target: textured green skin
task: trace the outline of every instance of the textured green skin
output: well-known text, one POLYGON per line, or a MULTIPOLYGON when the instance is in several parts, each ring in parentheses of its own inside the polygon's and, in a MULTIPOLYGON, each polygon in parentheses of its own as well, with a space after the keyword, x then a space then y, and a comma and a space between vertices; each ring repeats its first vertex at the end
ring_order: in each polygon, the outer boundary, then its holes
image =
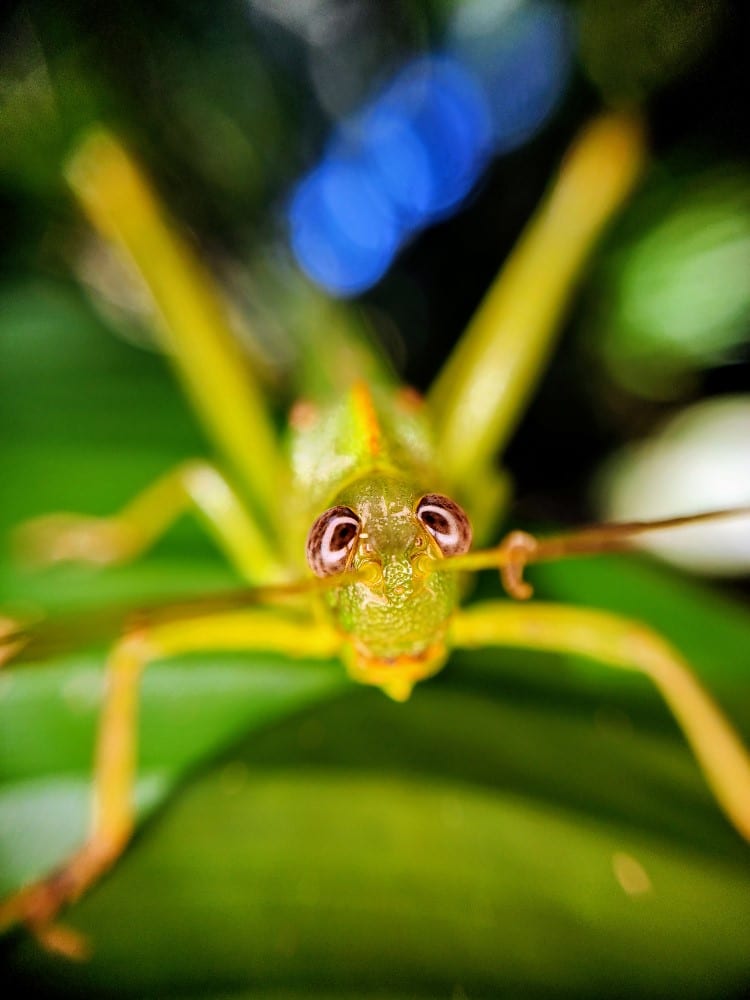
POLYGON ((353 641, 360 653, 382 661, 404 656, 420 656, 431 647, 441 646, 446 626, 456 604, 457 595, 455 574, 432 572, 424 574, 414 562, 425 552, 430 559, 441 560, 442 556, 429 534, 415 517, 414 510, 425 491, 407 479, 385 477, 374 472, 352 483, 337 495, 334 502, 346 504, 360 516, 366 540, 360 540, 351 565, 356 570, 374 558, 382 567, 382 579, 372 586, 366 583, 357 583, 332 591, 328 597, 329 606, 338 625, 353 641))
POLYGON ((367 388, 360 382, 357 389, 343 392, 332 400, 310 403, 311 416, 299 426, 292 426, 290 447, 294 494, 301 503, 301 514, 309 526, 314 518, 335 502, 335 498, 348 482, 379 472, 401 477, 424 487, 423 492, 445 488, 437 472, 430 424, 425 406, 414 393, 392 388, 367 388), (373 456, 367 429, 362 424, 356 401, 357 391, 365 393, 371 403, 379 438, 379 453, 373 456))
POLYGON ((455 574, 424 570, 424 560, 442 560, 442 553, 414 513, 421 496, 444 487, 434 464, 428 424, 423 407, 415 404, 414 397, 384 389, 372 392, 359 385, 337 405, 321 406, 306 428, 296 431, 291 443, 296 496, 305 498, 307 528, 321 512, 339 503, 349 507, 361 518, 362 530, 348 568, 353 571, 375 566, 382 571, 373 582, 359 582, 332 589, 326 596, 326 606, 337 629, 346 635, 352 656, 362 667, 369 659, 382 666, 401 657, 421 659, 433 664, 432 673, 445 656, 443 638, 458 599, 455 574), (372 407, 368 420, 362 420, 361 398, 364 392, 372 407), (373 430, 377 435, 377 448, 373 448, 373 430))

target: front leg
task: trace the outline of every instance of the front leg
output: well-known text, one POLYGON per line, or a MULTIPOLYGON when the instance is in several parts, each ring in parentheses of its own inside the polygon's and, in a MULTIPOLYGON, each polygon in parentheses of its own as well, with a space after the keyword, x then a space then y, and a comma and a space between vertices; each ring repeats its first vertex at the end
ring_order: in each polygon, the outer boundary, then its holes
POLYGON ((97 517, 80 514, 54 513, 31 520, 18 529, 17 540, 20 553, 33 563, 44 565, 71 561, 103 566, 131 561, 154 545, 176 520, 187 511, 196 514, 229 560, 248 582, 257 584, 282 581, 287 572, 274 553, 268 539, 228 480, 211 464, 202 460, 191 460, 182 463, 152 483, 119 511, 108 517, 97 517))
POLYGON ((738 733, 692 672, 685 660, 662 637, 645 625, 609 612, 562 605, 540 603, 521 606, 504 602, 487 602, 467 609, 457 615, 452 627, 452 642, 460 647, 505 646, 546 650, 590 657, 608 666, 641 673, 650 678, 661 693, 688 741, 720 808, 742 836, 750 842, 750 757, 738 733))
POLYGON ((144 668, 155 660, 195 651, 274 651, 291 657, 328 658, 336 653, 341 642, 337 634, 327 626, 264 609, 253 609, 158 625, 129 634, 114 646, 107 663, 107 686, 97 742, 93 783, 93 812, 90 832, 85 844, 54 873, 27 886, 0 903, 0 931, 18 922, 25 924, 46 948, 74 958, 85 957, 86 945, 76 933, 53 922, 61 909, 84 894, 117 860, 126 847, 134 828, 134 786, 136 774, 139 683, 144 668))

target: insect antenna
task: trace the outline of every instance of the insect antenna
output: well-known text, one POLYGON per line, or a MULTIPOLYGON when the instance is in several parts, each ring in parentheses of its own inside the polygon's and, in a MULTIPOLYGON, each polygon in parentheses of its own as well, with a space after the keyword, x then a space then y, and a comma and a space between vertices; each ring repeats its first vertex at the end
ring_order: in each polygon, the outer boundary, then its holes
POLYGON ((554 561, 565 558, 628 550, 634 548, 639 538, 645 535, 699 524, 750 516, 750 507, 745 507, 712 511, 657 520, 607 523, 588 526, 575 531, 539 538, 522 531, 510 532, 497 547, 450 558, 438 567, 442 570, 475 571, 487 568, 499 569, 504 588, 511 597, 522 600, 532 597, 533 589, 523 576, 525 567, 532 563, 554 561))

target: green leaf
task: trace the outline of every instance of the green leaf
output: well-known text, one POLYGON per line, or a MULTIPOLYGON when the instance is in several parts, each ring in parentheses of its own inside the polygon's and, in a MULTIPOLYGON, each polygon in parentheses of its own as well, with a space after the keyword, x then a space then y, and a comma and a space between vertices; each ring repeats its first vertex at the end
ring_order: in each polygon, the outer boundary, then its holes
MULTIPOLYGON (((113 981, 122 996, 313 995, 441 996, 554 995, 601 996, 616 990, 624 995, 728 995, 747 978, 750 870, 745 850, 719 834, 715 847, 699 848, 638 817, 606 816, 597 809, 598 784, 586 804, 531 786, 522 791, 507 784, 504 761, 523 728, 530 743, 545 733, 543 708, 523 709, 523 698, 506 706, 440 682, 420 691, 409 706, 391 705, 371 691, 253 737, 179 796, 144 832, 114 873, 71 913, 70 920, 93 938, 93 961, 77 966, 47 957, 31 942, 19 942, 6 958, 15 980, 33 991, 53 981, 57 995, 103 994, 113 981), (443 747, 453 721, 460 732, 443 747), (454 765, 443 774, 442 763, 450 755, 454 765), (484 724, 496 709, 496 728, 484 724), (511 721, 511 740, 502 738, 511 721)), ((554 725, 545 774, 540 754, 533 769, 542 786, 568 767, 590 776, 612 763, 607 742, 587 718, 568 724, 585 744, 561 751, 554 725)), ((653 767, 642 776, 652 793, 680 799, 657 782, 653 767)), ((635 779, 627 770, 609 774, 610 786, 635 779)), ((668 742, 655 759, 674 753, 668 742)))
MULTIPOLYGON (((91 786, 92 751, 104 680, 100 657, 85 659, 79 657, 54 666, 30 666, 5 677, 0 712, 0 890, 3 894, 59 865, 86 834, 91 786)), ((188 770, 242 734, 291 713, 312 702, 330 696, 343 686, 342 672, 338 664, 296 664, 262 657, 202 658, 197 662, 184 660, 149 668, 142 684, 137 800, 141 817, 150 812, 165 799, 188 770)))
MULTIPOLYGON (((750 853, 718 811, 673 721, 647 682, 588 662, 516 651, 483 651, 453 656, 441 676, 419 687, 407 705, 392 704, 378 692, 348 687, 340 664, 289 663, 277 657, 201 655, 154 665, 144 676, 138 802, 144 822, 120 865, 64 918, 90 936, 94 958, 80 966, 49 956, 20 931, 1 944, 6 990, 33 996, 230 997, 464 997, 739 996, 750 981, 750 853)), ((65 306, 36 290, 14 304, 14 324, 25 314, 36 338, 3 336, 0 401, 13 433, 0 444, 7 483, 0 505, 1 525, 58 508, 110 511, 177 459, 204 449, 158 360, 109 341, 73 292, 64 292, 65 306)), ((0 882, 5 889, 63 858, 84 832, 103 650, 95 649, 0 674, 0 882)), ((610 607, 653 623, 679 646, 745 732, 750 732, 750 626, 746 612, 709 591, 645 563, 620 559, 533 568, 540 596, 610 607)), ((137 565, 100 573, 71 568, 31 575, 8 561, 0 577, 5 597, 59 610, 217 589, 237 582, 197 530, 186 522, 137 565)))

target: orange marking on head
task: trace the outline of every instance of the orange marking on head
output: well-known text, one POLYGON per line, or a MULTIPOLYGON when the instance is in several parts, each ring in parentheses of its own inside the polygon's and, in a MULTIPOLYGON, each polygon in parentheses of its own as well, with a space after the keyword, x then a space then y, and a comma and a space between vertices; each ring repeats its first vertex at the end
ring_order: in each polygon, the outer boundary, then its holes
POLYGON ((362 381, 358 381, 352 387, 351 396, 352 406, 355 419, 366 453, 374 458, 380 455, 383 449, 382 431, 369 387, 362 381))
POLYGON ((404 412, 411 413, 417 412, 424 407, 424 398, 417 390, 410 386, 406 386, 398 390, 396 398, 396 403, 404 412))
POLYGON ((361 647, 356 642, 346 649, 344 653, 347 670, 351 678, 359 683, 380 687, 388 696, 398 701, 405 701, 409 696, 414 685, 438 672, 444 664, 447 657, 447 648, 441 637, 440 639, 416 654, 404 654, 390 658, 372 656, 367 649, 361 647))
POLYGON ((290 412, 289 419, 290 424, 296 431, 304 431, 312 429, 318 421, 320 416, 319 408, 313 403, 307 400, 302 399, 295 402, 290 412))

